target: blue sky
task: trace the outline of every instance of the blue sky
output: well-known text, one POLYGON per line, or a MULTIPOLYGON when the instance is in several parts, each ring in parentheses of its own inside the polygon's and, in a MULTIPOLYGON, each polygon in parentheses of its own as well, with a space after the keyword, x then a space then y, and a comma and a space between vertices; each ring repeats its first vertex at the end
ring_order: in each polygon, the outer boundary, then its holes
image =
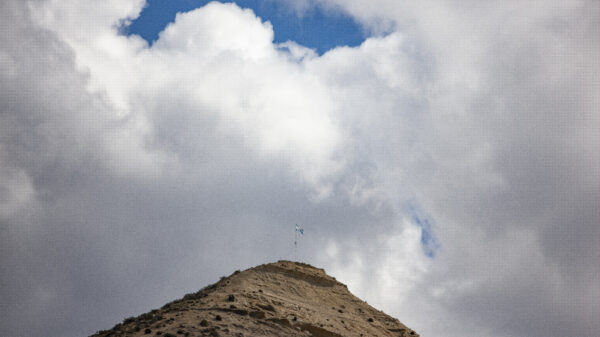
MULTIPOLYGON (((321 7, 313 7, 299 15, 291 8, 283 3, 273 1, 239 0, 234 2, 243 8, 249 8, 265 21, 269 21, 273 25, 275 44, 289 40, 294 41, 304 46, 315 49, 319 55, 337 46, 357 46, 365 40, 366 33, 354 19, 340 11, 335 11, 321 7)), ((149 0, 146 6, 139 17, 131 23, 130 27, 124 27, 123 31, 127 34, 138 34, 150 43, 158 38, 158 34, 170 23, 174 21, 176 13, 189 11, 202 6, 211 1, 204 0, 149 0)))

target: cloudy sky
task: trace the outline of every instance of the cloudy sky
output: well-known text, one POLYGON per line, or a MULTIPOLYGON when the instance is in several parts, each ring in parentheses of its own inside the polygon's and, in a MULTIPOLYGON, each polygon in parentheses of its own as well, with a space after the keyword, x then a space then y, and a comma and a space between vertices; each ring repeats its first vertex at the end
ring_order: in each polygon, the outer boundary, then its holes
POLYGON ((326 269, 364 300, 398 318, 425 337, 600 336, 600 190, 600 7, 595 0, 518 1, 267 0, 223 3, 194 0, 161 1, 127 0, 4 0, 0 2, 0 313, 0 329, 4 336, 86 336, 199 289, 234 271, 277 260, 294 258, 294 224, 306 229, 298 244, 298 259, 326 269))

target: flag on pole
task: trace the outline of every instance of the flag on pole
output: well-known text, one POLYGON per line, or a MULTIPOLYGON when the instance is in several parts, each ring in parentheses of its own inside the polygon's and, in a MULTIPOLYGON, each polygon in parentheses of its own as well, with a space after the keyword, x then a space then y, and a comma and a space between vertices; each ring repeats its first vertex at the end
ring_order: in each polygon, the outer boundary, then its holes
POLYGON ((297 236, 299 232, 302 236, 304 233, 304 229, 302 228, 297 224, 295 225, 294 242, 294 260, 297 261, 297 236))

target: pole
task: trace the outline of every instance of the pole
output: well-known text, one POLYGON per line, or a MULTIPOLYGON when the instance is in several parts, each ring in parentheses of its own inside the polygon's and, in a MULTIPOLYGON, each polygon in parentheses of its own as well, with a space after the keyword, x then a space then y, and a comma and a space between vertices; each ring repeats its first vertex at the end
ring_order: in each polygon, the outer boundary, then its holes
POLYGON ((297 231, 295 228, 294 233, 295 233, 294 238, 294 261, 297 261, 297 231))

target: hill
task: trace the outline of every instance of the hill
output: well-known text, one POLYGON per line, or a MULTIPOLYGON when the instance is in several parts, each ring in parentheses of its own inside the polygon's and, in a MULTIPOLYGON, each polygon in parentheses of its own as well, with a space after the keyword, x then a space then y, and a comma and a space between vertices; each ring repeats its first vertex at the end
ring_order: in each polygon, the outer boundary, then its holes
POLYGON ((128 318, 110 330, 97 332, 94 336, 100 337, 117 336, 159 336, 163 337, 196 336, 234 336, 238 337, 279 336, 312 336, 319 337, 382 336, 411 337, 419 335, 397 320, 372 307, 349 292, 346 286, 327 274, 322 270, 303 263, 284 261, 261 265, 241 272, 237 271, 228 277, 224 277, 218 282, 170 303, 159 309, 134 317, 128 318))

